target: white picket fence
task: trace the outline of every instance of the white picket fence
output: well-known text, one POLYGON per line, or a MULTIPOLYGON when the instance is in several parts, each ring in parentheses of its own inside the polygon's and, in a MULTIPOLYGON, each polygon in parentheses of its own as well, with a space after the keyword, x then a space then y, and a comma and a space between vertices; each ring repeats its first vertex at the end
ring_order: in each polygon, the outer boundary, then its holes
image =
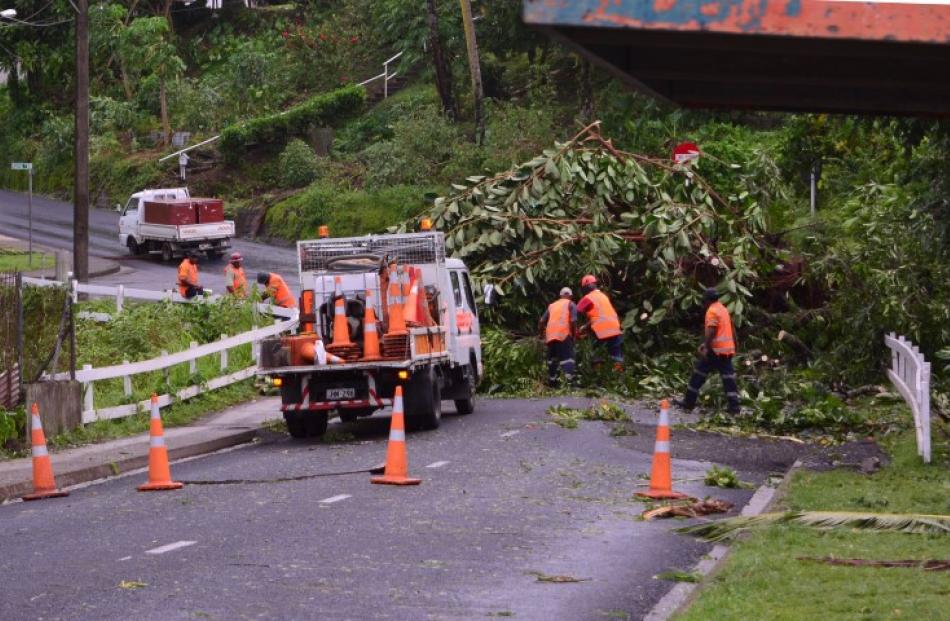
MULTIPOLYGON (((298 311, 268 304, 257 304, 257 310, 261 313, 277 317, 274 324, 232 336, 223 335, 218 341, 200 346, 193 342, 188 350, 160 356, 150 360, 96 368, 86 365, 76 372, 76 380, 83 383, 84 399, 82 423, 125 417, 148 409, 150 400, 100 409, 95 408, 94 381, 123 378, 124 395, 132 396, 132 375, 165 370, 178 364, 189 363, 192 375, 196 372, 198 359, 208 356, 218 355, 221 372, 228 368, 228 350, 250 343, 252 347, 252 359, 257 361, 259 344, 262 339, 295 329, 298 324, 298 311)), ((74 298, 80 293, 115 298, 116 312, 121 312, 125 299, 198 304, 214 301, 221 296, 198 297, 188 300, 173 291, 156 291, 79 283, 73 280, 68 286, 74 298)), ((200 385, 193 385, 177 391, 174 395, 166 394, 160 395, 158 401, 160 407, 238 382, 256 375, 257 363, 236 372, 214 378, 200 385)), ((23 283, 38 286, 65 286, 58 281, 25 278, 23 283)), ((92 319, 99 321, 109 321, 111 316, 97 312, 92 319)), ((60 373, 49 378, 58 380, 69 379, 70 373, 60 373)))
POLYGON ((885 337, 885 343, 892 353, 892 366, 887 372, 888 377, 912 410, 915 427, 918 453, 926 464, 931 462, 930 388, 931 364, 925 360, 918 347, 903 337, 891 333, 885 337))

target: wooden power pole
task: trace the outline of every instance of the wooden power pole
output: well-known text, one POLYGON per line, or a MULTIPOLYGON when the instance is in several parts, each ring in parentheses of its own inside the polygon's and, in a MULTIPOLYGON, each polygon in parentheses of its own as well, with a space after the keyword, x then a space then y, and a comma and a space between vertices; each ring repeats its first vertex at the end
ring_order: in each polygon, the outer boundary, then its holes
POLYGON ((75 49, 75 160, 74 193, 73 270, 75 278, 81 282, 88 282, 89 268, 89 94, 89 71, 88 0, 76 0, 75 49))
POLYGON ((475 136, 477 144, 481 145, 484 141, 485 127, 482 105, 482 101, 484 94, 482 84, 478 51, 470 0, 460 0, 464 30, 474 97, 474 112, 476 128, 475 136))

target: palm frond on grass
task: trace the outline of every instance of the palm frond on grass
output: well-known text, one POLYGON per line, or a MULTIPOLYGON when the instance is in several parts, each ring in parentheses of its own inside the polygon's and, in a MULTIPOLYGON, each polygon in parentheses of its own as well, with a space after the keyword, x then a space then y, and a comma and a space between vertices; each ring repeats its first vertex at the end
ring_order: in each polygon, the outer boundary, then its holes
POLYGON ((740 532, 757 527, 785 523, 797 524, 821 528, 851 528, 877 531, 925 534, 950 534, 950 516, 944 515, 868 513, 856 512, 805 511, 797 512, 767 513, 751 517, 737 517, 676 529, 676 532, 697 536, 709 541, 720 541, 733 538, 740 532))

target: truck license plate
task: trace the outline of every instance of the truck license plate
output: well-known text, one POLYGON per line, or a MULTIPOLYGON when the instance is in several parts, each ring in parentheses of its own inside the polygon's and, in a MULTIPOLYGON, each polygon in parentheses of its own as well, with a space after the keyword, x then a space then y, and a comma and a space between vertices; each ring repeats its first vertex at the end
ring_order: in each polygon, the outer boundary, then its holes
POLYGON ((356 388, 333 388, 327 389, 326 396, 327 400, 342 400, 355 398, 356 392, 356 388))

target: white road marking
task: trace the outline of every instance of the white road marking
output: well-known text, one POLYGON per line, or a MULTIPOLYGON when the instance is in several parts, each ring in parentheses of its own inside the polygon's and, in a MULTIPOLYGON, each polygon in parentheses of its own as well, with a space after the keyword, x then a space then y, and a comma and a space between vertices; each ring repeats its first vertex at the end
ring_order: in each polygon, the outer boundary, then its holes
POLYGON ((146 551, 146 554, 154 554, 152 555, 162 554, 196 544, 196 541, 179 541, 177 542, 154 548, 146 551))
POLYGON ((128 556, 118 559, 120 561, 124 561, 131 560, 132 558, 132 556, 128 556))
POLYGON ((450 463, 449 461, 436 461, 424 467, 429 468, 439 468, 444 466, 450 463))
POLYGON ((520 430, 511 430, 513 431, 509 431, 502 434, 501 435, 502 438, 506 438, 511 437, 520 433, 520 430))
POLYGON ((338 502, 352 497, 348 494, 341 494, 339 495, 333 496, 319 501, 319 503, 324 504, 329 504, 338 502))

